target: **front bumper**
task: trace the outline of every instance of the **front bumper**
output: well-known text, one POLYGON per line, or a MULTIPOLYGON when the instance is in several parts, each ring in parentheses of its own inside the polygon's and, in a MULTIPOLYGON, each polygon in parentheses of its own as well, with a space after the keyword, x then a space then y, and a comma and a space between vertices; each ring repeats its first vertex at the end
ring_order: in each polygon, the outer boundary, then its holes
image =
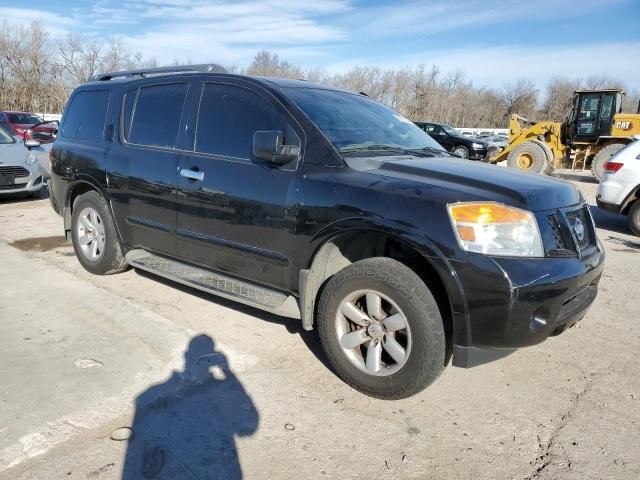
POLYGON ((469 261, 459 265, 456 269, 467 299, 468 319, 466 344, 453 346, 453 366, 470 367, 504 357, 518 348, 537 344, 552 336, 560 334, 583 318, 586 312, 595 299, 604 261, 604 253, 599 247, 588 257, 523 259, 490 257, 481 255, 469 255, 469 261))
POLYGON ((30 193, 34 193, 40 191, 44 184, 44 175, 39 167, 31 167, 29 170, 30 174, 29 176, 21 177, 15 177, 12 185, 0 185, 0 196, 9 196, 30 193))
POLYGON ((470 149, 469 154, 469 158, 470 160, 483 161, 487 158, 488 150, 484 149, 478 150, 470 149))

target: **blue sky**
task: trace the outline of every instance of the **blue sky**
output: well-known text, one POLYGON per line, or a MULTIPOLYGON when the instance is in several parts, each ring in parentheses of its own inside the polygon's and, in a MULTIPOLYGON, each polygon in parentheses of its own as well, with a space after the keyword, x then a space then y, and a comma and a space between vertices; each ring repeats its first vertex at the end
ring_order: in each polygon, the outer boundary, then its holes
POLYGON ((531 78, 541 87, 551 76, 584 77, 595 74, 604 74, 624 80, 628 88, 640 88, 640 0, 481 0, 375 1, 353 0, 130 0, 126 2, 111 0, 51 0, 37 3, 20 1, 0 1, 0 18, 14 24, 41 21, 55 37, 71 33, 102 38, 118 36, 132 49, 166 64, 178 58, 246 67, 257 50, 268 49, 301 66, 325 66, 328 70, 344 71, 357 64, 395 67, 436 64, 443 72, 461 71, 478 86, 499 86, 522 77, 531 78))

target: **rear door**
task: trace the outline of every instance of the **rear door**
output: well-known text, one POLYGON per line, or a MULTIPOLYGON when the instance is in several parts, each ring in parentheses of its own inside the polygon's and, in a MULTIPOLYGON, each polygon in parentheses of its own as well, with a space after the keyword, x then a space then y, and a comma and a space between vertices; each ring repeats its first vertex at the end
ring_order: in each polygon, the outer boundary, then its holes
POLYGON ((142 248, 169 255, 177 255, 177 245, 175 237, 177 169, 184 135, 185 109, 190 88, 190 81, 184 79, 140 84, 125 92, 120 119, 120 139, 110 152, 108 165, 110 193, 115 214, 123 237, 129 246, 142 248))
POLYGON ((193 152, 180 158, 180 171, 197 173, 201 179, 195 180, 181 175, 178 179, 178 199, 177 232, 179 256, 184 260, 275 288, 287 289, 290 285, 290 267, 293 261, 298 178, 297 162, 283 166, 275 166, 254 158, 252 151, 253 134, 260 130, 279 130, 284 133, 287 144, 300 144, 301 132, 284 108, 269 93, 254 85, 243 82, 229 83, 203 81, 199 86, 191 118, 197 119, 193 142, 193 152))

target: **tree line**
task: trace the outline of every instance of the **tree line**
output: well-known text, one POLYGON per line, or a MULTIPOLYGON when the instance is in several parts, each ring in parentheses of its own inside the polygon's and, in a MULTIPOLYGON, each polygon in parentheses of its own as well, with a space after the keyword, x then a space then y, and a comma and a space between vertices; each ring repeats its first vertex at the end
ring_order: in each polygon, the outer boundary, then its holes
MULTIPOLYGON (((554 77, 540 90, 531 80, 523 79, 497 87, 476 86, 465 71, 443 72, 435 65, 423 64, 398 68, 385 68, 355 65, 350 70, 340 73, 331 72, 321 67, 305 68, 294 64, 274 53, 264 50, 257 53, 248 67, 226 66, 229 72, 300 79, 333 85, 348 90, 365 93, 370 97, 388 105, 413 120, 427 120, 447 123, 460 127, 502 128, 507 126, 509 114, 515 113, 533 120, 549 120, 562 121, 570 110, 573 90, 584 88, 625 88, 624 81, 597 74, 584 79, 554 77)), ((7 24, 6 20, 0 24, 0 109, 55 113, 61 113, 72 89, 96 73, 158 66, 157 59, 145 59, 140 53, 131 51, 117 38, 107 40, 71 35, 63 38, 50 36, 45 27, 38 23, 25 26, 7 24)), ((640 91, 634 90, 627 93, 623 101, 623 111, 635 112, 640 98, 640 91)), ((184 64, 193 62, 176 60, 171 64, 184 64)))

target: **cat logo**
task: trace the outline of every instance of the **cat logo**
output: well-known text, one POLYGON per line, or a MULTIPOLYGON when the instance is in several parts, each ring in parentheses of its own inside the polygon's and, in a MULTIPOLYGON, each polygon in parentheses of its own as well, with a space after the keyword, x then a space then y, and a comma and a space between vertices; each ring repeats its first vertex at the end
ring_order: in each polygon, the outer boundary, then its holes
POLYGON ((630 130, 632 126, 632 122, 630 121, 619 121, 616 123, 616 127, 617 129, 626 130, 630 130))

